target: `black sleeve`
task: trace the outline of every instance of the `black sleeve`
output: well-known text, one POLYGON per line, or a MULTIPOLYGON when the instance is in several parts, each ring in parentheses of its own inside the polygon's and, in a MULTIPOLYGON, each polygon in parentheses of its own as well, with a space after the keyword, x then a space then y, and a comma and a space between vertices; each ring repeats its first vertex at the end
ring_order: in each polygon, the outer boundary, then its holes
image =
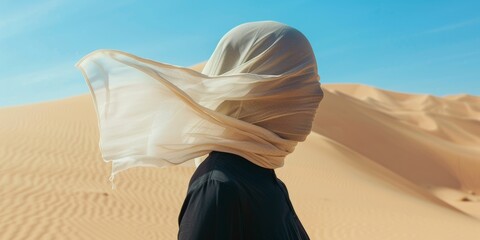
POLYGON ((190 189, 182 207, 179 217, 179 227, 178 240, 197 240, 210 239, 214 240, 231 239, 242 239, 242 229, 240 202, 239 190, 234 186, 230 184, 215 180, 208 180, 193 189, 190 189))

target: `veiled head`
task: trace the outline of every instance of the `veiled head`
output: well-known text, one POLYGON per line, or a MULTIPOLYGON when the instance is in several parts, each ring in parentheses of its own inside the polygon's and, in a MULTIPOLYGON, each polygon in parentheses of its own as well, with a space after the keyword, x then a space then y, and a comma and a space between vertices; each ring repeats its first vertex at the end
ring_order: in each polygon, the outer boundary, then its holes
POLYGON ((302 33, 291 27, 281 23, 269 21, 247 23, 237 26, 224 35, 201 73, 211 76, 232 75, 246 73, 264 75, 275 75, 278 80, 272 81, 267 81, 252 88, 245 99, 240 100, 234 99, 225 101, 218 106, 215 111, 253 124, 269 130, 283 138, 298 141, 303 141, 310 131, 317 106, 323 95, 319 82, 315 57, 309 42, 302 33))

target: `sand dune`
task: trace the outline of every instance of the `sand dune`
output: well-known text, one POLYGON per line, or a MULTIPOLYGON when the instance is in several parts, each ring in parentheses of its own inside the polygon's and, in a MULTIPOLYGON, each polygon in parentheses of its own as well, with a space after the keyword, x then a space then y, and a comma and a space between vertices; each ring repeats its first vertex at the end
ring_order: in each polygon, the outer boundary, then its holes
MULTIPOLYGON (((335 140, 352 149, 416 184, 433 193, 443 192, 447 188, 451 191, 455 190, 457 195, 470 199, 474 202, 475 194, 480 194, 480 102, 474 97, 456 99, 452 97, 442 98, 426 95, 410 95, 389 92, 359 85, 329 85, 326 98, 319 110, 314 130, 318 133, 335 140)), ((461 209, 466 204, 454 200, 442 194, 435 194, 441 199, 461 209)), ((480 211, 468 212, 480 218, 480 211)))
MULTIPOLYGON (((336 85, 324 85, 325 97, 318 110, 314 131, 287 159, 285 167, 277 170, 278 176, 286 183, 295 208, 312 239, 369 239, 420 239, 479 239, 480 229, 480 97, 465 95, 442 97, 396 93, 361 85, 340 84, 336 85)), ((110 167, 102 161, 98 148, 97 121, 90 96, 86 94, 62 100, 15 107, 0 108, 0 239, 176 239, 178 213, 185 195, 188 181, 195 168, 186 166, 158 169, 136 168, 120 174, 116 180, 117 189, 112 190, 108 180, 110 167)))

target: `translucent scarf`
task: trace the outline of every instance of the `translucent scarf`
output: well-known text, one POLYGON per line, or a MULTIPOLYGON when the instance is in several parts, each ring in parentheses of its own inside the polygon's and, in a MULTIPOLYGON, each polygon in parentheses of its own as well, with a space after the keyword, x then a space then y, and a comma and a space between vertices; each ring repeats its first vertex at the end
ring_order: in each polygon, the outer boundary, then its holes
POLYGON ((99 145, 103 160, 112 163, 111 182, 118 172, 134 167, 163 167, 180 164, 192 159, 199 165, 203 156, 214 150, 237 154, 262 167, 273 169, 283 166, 285 157, 292 152, 299 141, 303 141, 310 132, 317 107, 323 96, 319 81, 314 53, 307 39, 298 30, 277 22, 263 21, 242 24, 229 31, 220 41, 201 73, 187 68, 157 62, 115 50, 97 50, 84 57, 75 65, 81 70, 92 95, 97 116, 100 136, 99 145))

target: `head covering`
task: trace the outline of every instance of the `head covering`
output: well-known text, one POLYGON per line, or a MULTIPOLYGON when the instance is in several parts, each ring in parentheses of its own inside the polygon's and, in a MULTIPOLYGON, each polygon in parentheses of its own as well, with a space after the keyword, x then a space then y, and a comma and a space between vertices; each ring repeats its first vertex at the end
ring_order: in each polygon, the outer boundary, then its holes
POLYGON ((292 152, 299 141, 303 141, 310 132, 317 107, 323 95, 320 85, 315 58, 309 42, 298 30, 281 23, 270 21, 244 23, 229 31, 220 41, 201 73, 186 68, 157 62, 116 50, 97 50, 85 56, 75 65, 81 70, 93 97, 99 126, 100 136, 99 146, 104 160, 112 163, 112 174, 110 180, 120 171, 139 166, 150 166, 161 167, 180 164, 213 151, 229 152, 243 157, 261 167, 273 169, 283 166, 286 155, 292 152))

